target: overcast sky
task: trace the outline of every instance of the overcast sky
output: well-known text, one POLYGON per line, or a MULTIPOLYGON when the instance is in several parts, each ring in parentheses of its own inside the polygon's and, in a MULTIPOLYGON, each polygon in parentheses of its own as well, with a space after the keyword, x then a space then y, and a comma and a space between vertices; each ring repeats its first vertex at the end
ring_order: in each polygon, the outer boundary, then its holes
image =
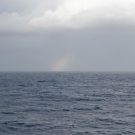
POLYGON ((0 71, 135 71, 135 64, 134 60, 135 56, 135 0, 26 0, 1 0, 0 3, 0 71))

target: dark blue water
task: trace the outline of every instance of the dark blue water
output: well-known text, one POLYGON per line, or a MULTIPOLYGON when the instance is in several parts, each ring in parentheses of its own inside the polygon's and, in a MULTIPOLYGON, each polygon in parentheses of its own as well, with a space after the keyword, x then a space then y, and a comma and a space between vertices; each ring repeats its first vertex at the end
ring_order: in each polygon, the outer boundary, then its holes
POLYGON ((0 73, 0 135, 67 135, 135 135, 135 74, 128 73, 122 74, 96 73, 0 73))

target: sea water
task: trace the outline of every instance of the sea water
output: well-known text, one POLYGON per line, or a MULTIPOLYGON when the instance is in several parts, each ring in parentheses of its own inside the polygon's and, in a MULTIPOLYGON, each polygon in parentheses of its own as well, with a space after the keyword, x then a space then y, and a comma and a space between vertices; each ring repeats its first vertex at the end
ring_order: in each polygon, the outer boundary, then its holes
POLYGON ((48 73, 0 73, 0 135, 135 135, 135 73, 66 73, 62 72, 54 73, 56 72, 48 73))

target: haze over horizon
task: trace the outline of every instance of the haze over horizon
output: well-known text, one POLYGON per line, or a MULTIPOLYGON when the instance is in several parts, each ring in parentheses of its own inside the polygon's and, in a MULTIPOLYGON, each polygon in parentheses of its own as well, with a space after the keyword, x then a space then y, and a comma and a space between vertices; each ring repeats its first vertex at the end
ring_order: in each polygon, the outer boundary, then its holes
POLYGON ((0 71, 104 71, 135 71, 135 64, 134 60, 135 56, 135 37, 134 39, 135 31, 135 0, 52 0, 54 1, 46 0, 31 0, 27 1, 23 0, 5 0, 0 2, 0 71))

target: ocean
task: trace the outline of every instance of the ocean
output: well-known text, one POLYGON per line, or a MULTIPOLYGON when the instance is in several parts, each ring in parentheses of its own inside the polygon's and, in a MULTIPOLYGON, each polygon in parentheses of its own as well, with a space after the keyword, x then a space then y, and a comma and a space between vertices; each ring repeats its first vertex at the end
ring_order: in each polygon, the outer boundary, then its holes
POLYGON ((83 73, 53 72, 49 72, 47 73, 0 73, 0 135, 135 135, 135 73, 83 73))

